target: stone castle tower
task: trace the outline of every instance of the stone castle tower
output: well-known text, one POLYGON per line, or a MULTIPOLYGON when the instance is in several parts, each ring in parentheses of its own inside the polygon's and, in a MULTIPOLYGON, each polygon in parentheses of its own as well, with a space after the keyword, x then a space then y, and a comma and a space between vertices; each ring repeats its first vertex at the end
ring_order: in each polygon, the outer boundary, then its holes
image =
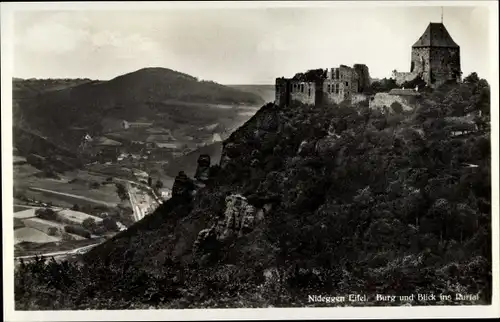
POLYGON ((460 51, 460 47, 455 43, 446 29, 443 23, 430 23, 423 34, 412 47, 410 74, 420 74, 423 79, 429 86, 434 87, 438 86, 450 80, 461 81, 460 51))

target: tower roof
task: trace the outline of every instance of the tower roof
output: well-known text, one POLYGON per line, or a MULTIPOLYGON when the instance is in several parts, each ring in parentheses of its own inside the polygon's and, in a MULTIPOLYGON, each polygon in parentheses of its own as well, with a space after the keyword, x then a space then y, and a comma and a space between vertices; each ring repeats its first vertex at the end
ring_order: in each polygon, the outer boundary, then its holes
POLYGON ((459 46, 455 43, 446 29, 443 23, 430 23, 423 34, 412 47, 439 47, 458 48, 459 46))

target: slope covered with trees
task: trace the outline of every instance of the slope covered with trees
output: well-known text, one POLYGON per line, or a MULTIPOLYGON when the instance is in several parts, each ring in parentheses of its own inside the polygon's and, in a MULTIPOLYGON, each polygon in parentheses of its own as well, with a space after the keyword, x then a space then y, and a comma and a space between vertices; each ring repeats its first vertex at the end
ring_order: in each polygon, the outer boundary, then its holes
MULTIPOLYGON (((82 135, 85 131, 98 136, 102 130, 101 120, 108 119, 133 121, 138 119, 157 120, 160 113, 164 119, 176 118, 176 108, 185 109, 203 116, 205 106, 213 104, 244 104, 256 106, 263 104, 264 100, 255 94, 245 92, 209 81, 200 81, 195 77, 165 68, 146 68, 120 76, 108 81, 97 81, 81 80, 53 82, 49 81, 13 80, 14 92, 13 121, 15 125, 26 130, 37 131, 61 145, 74 149, 80 142, 82 135)), ((206 125, 213 123, 212 113, 208 113, 206 125)))
POLYGON ((436 90, 424 93, 422 102, 414 111, 387 115, 368 108, 367 102, 351 105, 309 107, 297 103, 283 109, 269 103, 225 141, 221 165, 212 166, 210 181, 193 195, 175 196, 152 214, 85 255, 80 263, 45 264, 41 261, 20 266, 15 275, 16 309, 149 308, 250 307, 326 305, 321 303, 308 303, 307 294, 367 294, 370 300, 363 305, 400 305, 400 302, 384 303, 374 301, 374 294, 412 295, 416 293, 451 294, 453 301, 414 301, 411 305, 487 304, 491 302, 491 172, 489 114, 490 89, 486 81, 472 74, 461 84, 447 84, 436 90), (253 226, 232 234, 236 224, 225 219, 246 215, 252 207, 267 210, 257 213, 253 226), (472 131, 456 133, 456 125, 474 118, 472 131), (478 294, 478 301, 454 301, 456 293, 478 294), (217 232, 222 222, 225 229, 222 235, 217 232))

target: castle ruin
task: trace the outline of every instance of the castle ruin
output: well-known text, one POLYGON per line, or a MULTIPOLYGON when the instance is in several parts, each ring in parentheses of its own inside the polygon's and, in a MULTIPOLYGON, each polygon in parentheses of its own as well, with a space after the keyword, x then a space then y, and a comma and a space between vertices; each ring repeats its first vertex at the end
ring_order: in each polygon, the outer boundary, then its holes
POLYGON ((276 79, 276 104, 280 106, 286 106, 292 101, 299 101, 305 104, 312 105, 316 105, 324 103, 339 103, 347 99, 351 98, 369 85, 369 74, 367 65, 357 64, 352 67, 344 65, 334 68, 311 70, 305 73, 299 73, 289 80, 283 77, 276 79))
MULTIPOLYGON (((354 102, 362 100, 367 97, 361 93, 369 88, 371 82, 367 65, 356 64, 352 67, 341 65, 336 68, 310 70, 305 73, 298 73, 292 78, 276 78, 275 89, 276 97, 275 104, 279 106, 288 106, 291 101, 298 101, 310 105, 315 105, 341 102, 349 99, 354 102)), ((449 81, 461 82, 460 48, 453 40, 442 22, 440 23, 430 23, 421 37, 412 45, 410 72, 400 72, 394 71, 392 76, 398 85, 414 80, 419 76, 430 88, 435 88, 449 81)), ((390 93, 392 97, 399 94, 390 93)))

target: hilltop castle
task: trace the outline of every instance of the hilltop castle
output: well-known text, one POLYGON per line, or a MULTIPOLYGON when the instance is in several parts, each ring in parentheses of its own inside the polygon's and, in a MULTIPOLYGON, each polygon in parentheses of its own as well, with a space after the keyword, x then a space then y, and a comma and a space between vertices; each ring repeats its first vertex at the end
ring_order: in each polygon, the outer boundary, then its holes
MULTIPOLYGON (((299 101, 306 104, 313 105, 324 103, 337 103, 349 99, 354 102, 362 100, 367 97, 361 93, 370 87, 370 79, 368 67, 362 64, 356 64, 352 67, 341 65, 337 68, 311 70, 305 73, 298 73, 292 78, 277 78, 275 85, 276 99, 275 103, 280 106, 286 106, 292 101, 299 101)), ((450 36, 443 23, 430 23, 423 34, 412 47, 410 72, 401 72, 393 71, 393 77, 398 85, 411 81, 419 77, 430 87, 437 87, 450 80, 461 82, 460 49, 450 36)), ((399 95, 395 92, 391 95, 399 95)))
POLYGON ((412 80, 419 76, 431 87, 437 87, 450 80, 461 81, 460 51, 460 47, 455 43, 446 29, 443 23, 430 23, 423 34, 412 47, 410 72, 403 73, 393 72, 393 77, 396 81, 396 83, 400 85, 406 81, 412 80))

